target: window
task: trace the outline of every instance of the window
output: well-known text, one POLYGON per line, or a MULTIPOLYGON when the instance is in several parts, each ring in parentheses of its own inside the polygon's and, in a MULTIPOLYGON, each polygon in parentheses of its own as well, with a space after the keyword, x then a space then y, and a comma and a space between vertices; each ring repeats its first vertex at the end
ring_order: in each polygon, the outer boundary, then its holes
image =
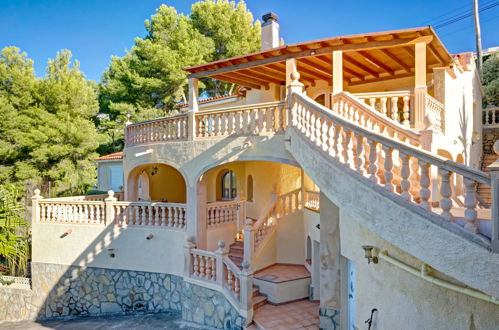
POLYGON ((109 185, 109 189, 110 189, 116 192, 120 191, 120 186, 123 186, 123 173, 122 166, 120 165, 111 165, 113 166, 109 166, 110 173, 109 174, 110 181, 109 185))
POLYGON ((237 186, 236 177, 234 173, 235 172, 228 170, 222 177, 222 183, 221 181, 222 189, 222 199, 235 199, 237 196, 237 186))
POLYGON ((253 202, 253 179, 251 175, 249 175, 247 181, 247 201, 253 202))

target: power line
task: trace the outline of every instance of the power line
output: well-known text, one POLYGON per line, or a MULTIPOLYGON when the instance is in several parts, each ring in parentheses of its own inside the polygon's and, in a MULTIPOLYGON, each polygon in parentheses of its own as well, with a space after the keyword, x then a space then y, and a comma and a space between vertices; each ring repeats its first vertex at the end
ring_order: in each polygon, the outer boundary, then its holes
MULTIPOLYGON (((447 33, 440 35, 441 38, 446 37, 450 35, 454 34, 463 30, 471 28, 475 24, 469 24, 467 25, 451 31, 447 33)), ((494 17, 490 17, 482 21, 481 24, 482 26, 486 23, 499 19, 499 16, 492 16, 494 17)))
MULTIPOLYGON (((451 24, 455 23, 464 19, 472 16, 473 14, 473 10, 470 10, 470 11, 466 13, 456 17, 451 18, 446 21, 434 26, 435 29, 439 29, 451 24)), ((499 1, 496 1, 492 3, 484 6, 477 11, 482 12, 488 10, 495 7, 499 5, 499 1)))

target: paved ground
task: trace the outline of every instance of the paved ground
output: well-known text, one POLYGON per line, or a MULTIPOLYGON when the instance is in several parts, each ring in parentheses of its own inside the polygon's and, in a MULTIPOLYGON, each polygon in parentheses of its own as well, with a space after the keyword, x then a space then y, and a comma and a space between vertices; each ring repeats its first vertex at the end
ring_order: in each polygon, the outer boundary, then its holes
POLYGON ((16 322, 0 323, 0 329, 18 329, 27 330, 52 329, 63 330, 112 329, 174 329, 189 330, 212 329, 183 321, 178 313, 162 313, 160 314, 149 314, 124 316, 92 317, 88 317, 69 320, 58 320, 35 322, 30 322, 26 321, 20 322, 16 322))
POLYGON ((310 302, 307 300, 301 300, 295 302, 277 305, 266 304, 256 310, 254 316, 254 322, 256 323, 262 328, 269 330, 287 330, 296 329, 319 330, 319 302, 310 302))

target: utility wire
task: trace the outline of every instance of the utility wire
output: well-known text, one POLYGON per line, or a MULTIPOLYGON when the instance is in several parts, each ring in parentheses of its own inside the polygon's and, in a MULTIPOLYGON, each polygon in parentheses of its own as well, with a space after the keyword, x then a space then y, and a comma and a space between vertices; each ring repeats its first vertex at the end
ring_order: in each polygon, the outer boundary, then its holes
MULTIPOLYGON (((473 10, 470 10, 470 11, 460 16, 455 17, 448 20, 437 25, 432 26, 436 29, 439 29, 451 24, 455 23, 464 19, 472 16, 473 14, 473 10)), ((496 1, 488 5, 486 5, 479 9, 478 12, 482 12, 490 9, 495 7, 499 5, 499 1, 496 1)))
MULTIPOLYGON (((435 25, 452 18, 455 16, 459 16, 466 12, 473 9, 470 6, 470 4, 467 4, 454 9, 448 12, 442 14, 426 21, 425 25, 435 25), (465 9, 463 13, 462 9, 465 8, 465 9), (457 12, 462 12, 460 13, 455 13, 457 12), (450 16, 451 17, 447 17, 445 16, 450 16)), ((493 2, 495 0, 491 0, 491 1, 486 2, 482 5, 488 5, 488 4, 493 2)))

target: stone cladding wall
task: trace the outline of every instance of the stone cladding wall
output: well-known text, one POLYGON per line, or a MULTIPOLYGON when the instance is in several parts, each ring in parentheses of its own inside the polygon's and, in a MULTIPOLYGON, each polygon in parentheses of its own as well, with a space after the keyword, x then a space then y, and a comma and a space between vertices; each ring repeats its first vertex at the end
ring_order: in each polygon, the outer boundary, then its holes
POLYGON ((86 267, 66 266, 51 264, 34 263, 32 266, 33 282, 32 290, 22 290, 6 288, 0 288, 0 321, 11 321, 33 319, 69 318, 79 316, 142 313, 157 313, 169 311, 177 311, 181 313, 184 320, 212 327, 228 329, 242 329, 245 321, 221 293, 213 290, 184 281, 182 277, 167 274, 86 267))

